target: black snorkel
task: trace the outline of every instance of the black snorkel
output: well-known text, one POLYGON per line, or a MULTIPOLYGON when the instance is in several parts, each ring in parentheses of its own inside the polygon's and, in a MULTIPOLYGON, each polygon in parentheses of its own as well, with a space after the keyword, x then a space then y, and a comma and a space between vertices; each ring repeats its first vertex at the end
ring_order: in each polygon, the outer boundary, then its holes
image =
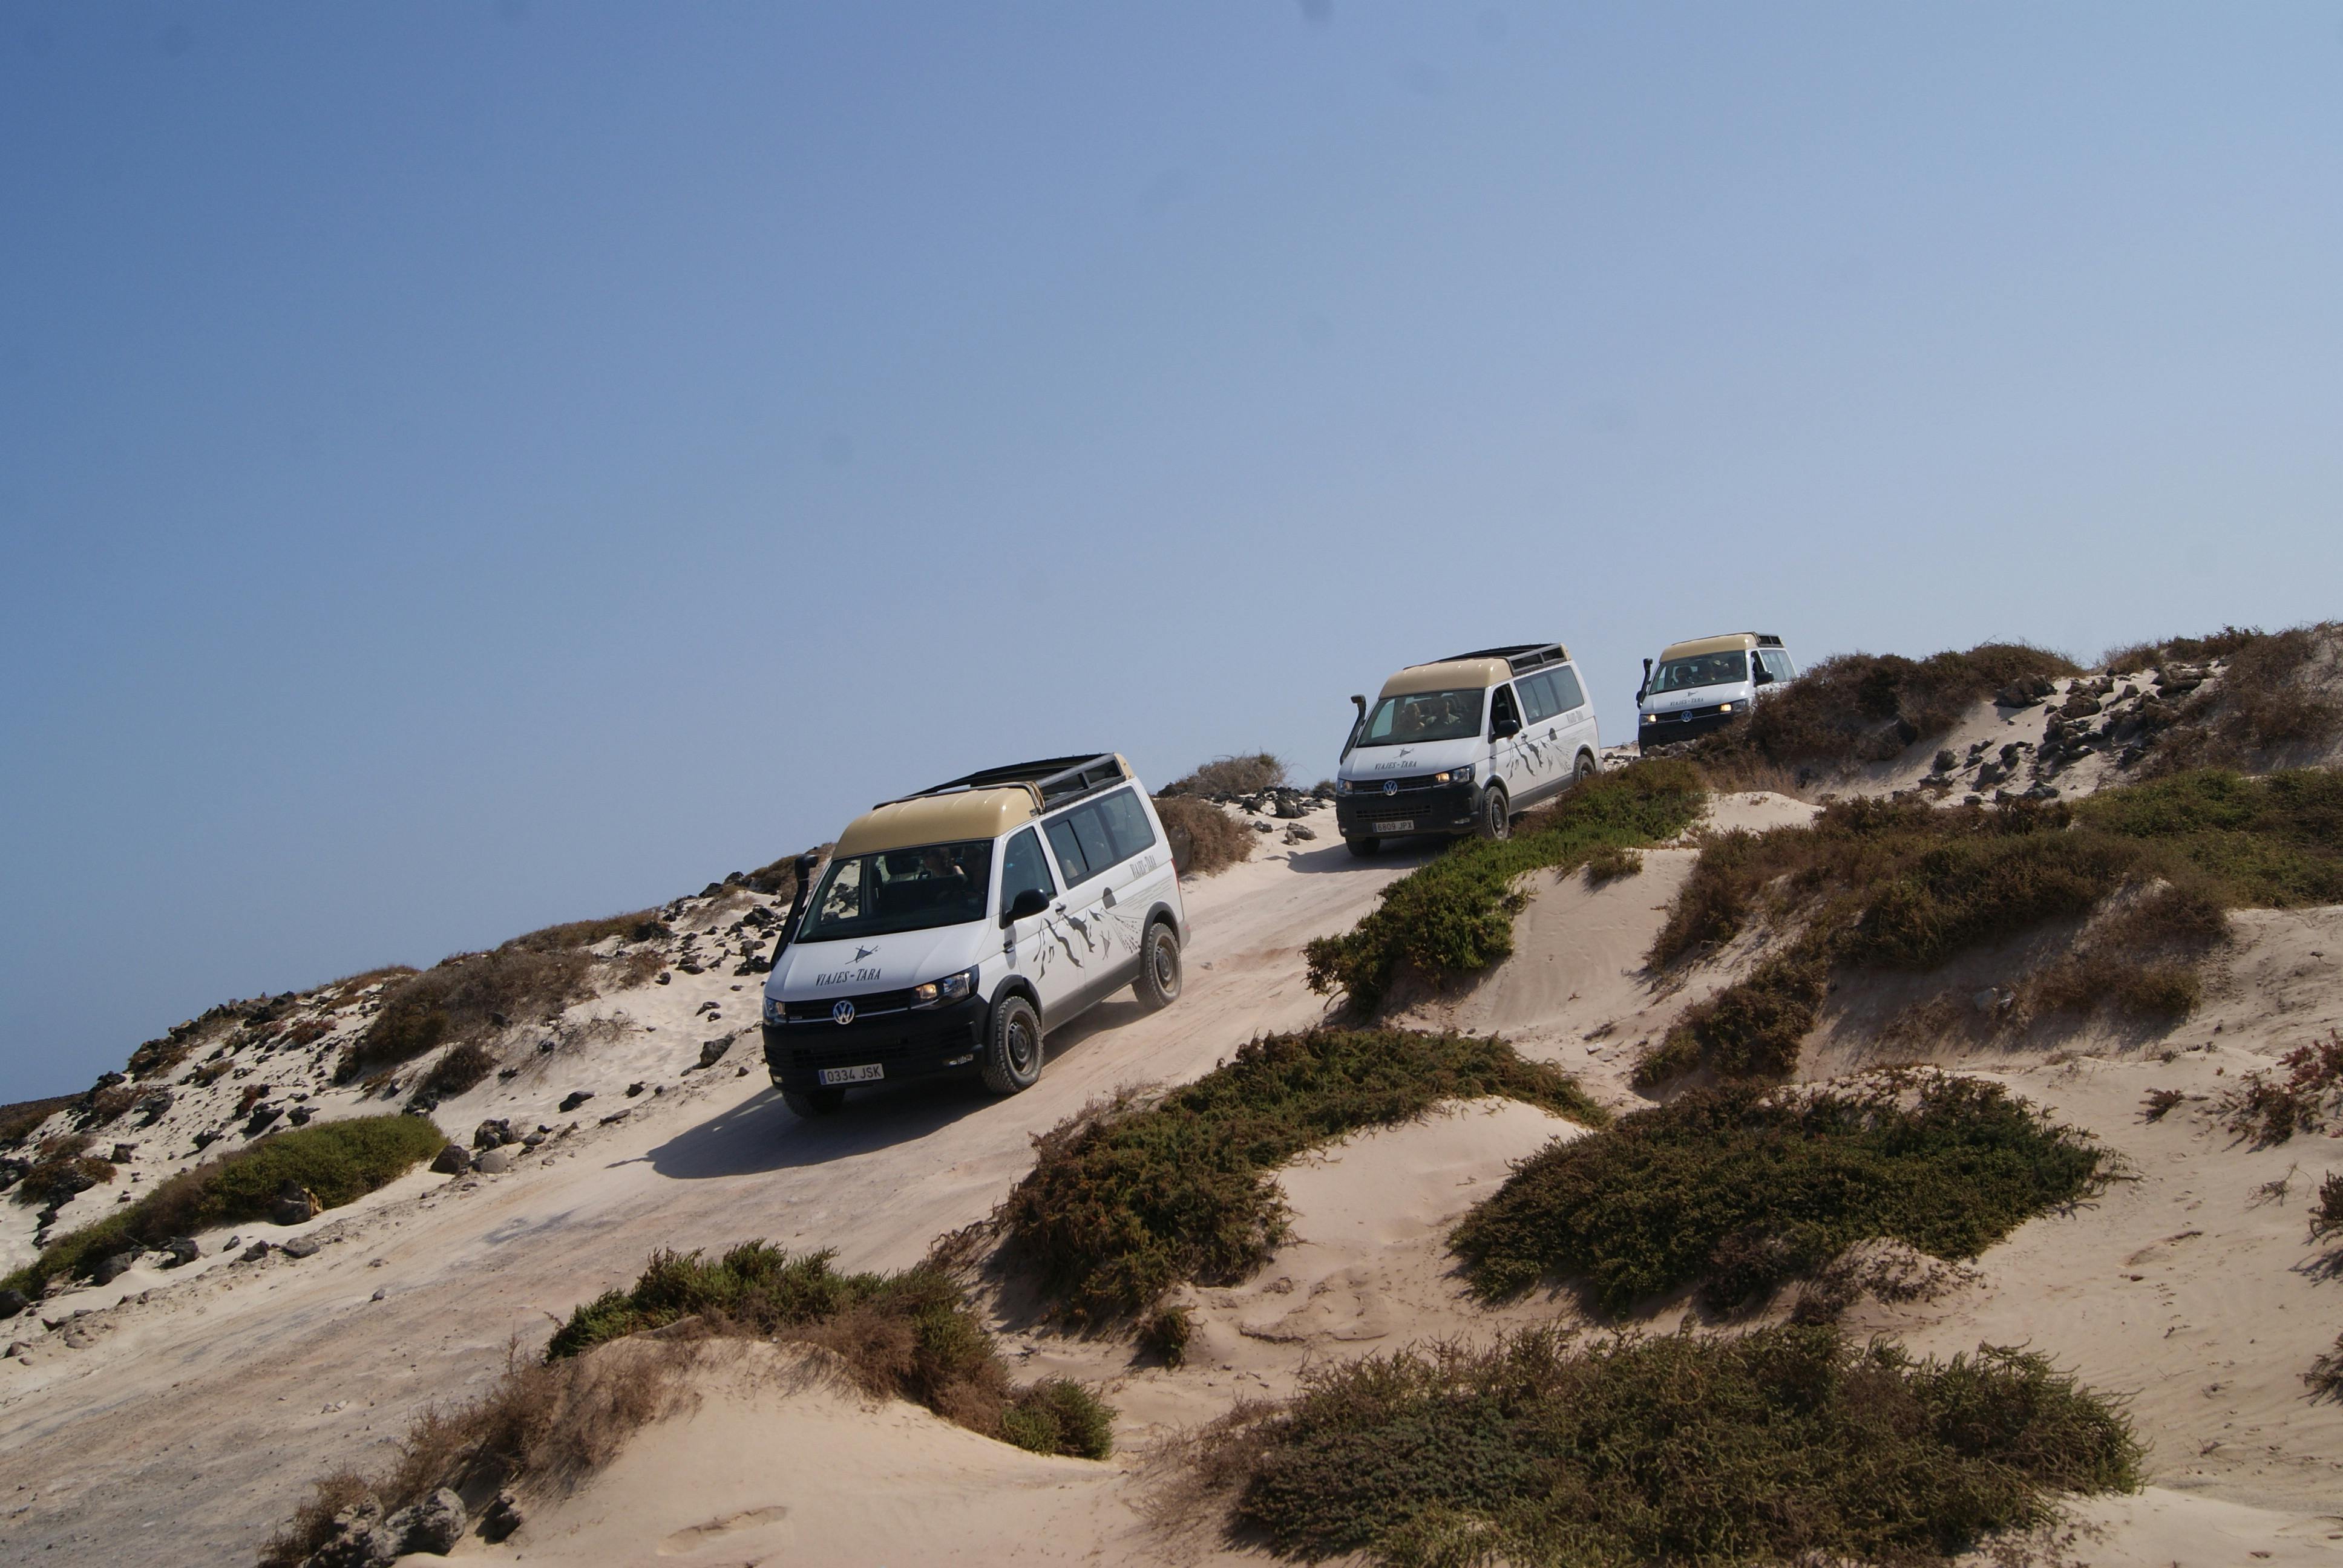
POLYGON ((1351 698, 1356 710, 1353 725, 1340 754, 1341 759, 1346 759, 1356 744, 1362 733, 1366 718, 1367 710, 1366 701, 1363 695, 1353 694, 1351 698))
POLYGON ((820 861, 819 853, 808 850, 797 857, 793 863, 796 883, 789 912, 784 923, 775 950, 776 959, 793 939, 809 901, 811 877, 820 861))
POLYGON ((1635 699, 1639 705, 1644 701, 1648 693, 1654 661, 1647 658, 1643 660, 1644 678, 1635 694, 1635 699))

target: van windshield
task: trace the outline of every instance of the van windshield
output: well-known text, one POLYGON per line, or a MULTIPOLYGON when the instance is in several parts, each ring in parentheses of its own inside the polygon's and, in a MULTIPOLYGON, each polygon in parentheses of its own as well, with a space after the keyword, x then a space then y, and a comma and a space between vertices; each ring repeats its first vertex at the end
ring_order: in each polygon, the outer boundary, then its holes
POLYGON ((1371 712, 1356 744, 1361 747, 1403 745, 1479 737, 1482 730, 1483 689, 1457 689, 1383 698, 1371 712))
POLYGON ((1742 651, 1733 650, 1664 660, 1654 670, 1648 691, 1656 692, 1686 689, 1714 685, 1743 682, 1748 678, 1746 655, 1742 651))
POLYGON ((821 941, 888 934, 963 923, 982 919, 986 911, 992 847, 990 840, 972 840, 869 853, 833 859, 817 888, 799 940, 821 941))

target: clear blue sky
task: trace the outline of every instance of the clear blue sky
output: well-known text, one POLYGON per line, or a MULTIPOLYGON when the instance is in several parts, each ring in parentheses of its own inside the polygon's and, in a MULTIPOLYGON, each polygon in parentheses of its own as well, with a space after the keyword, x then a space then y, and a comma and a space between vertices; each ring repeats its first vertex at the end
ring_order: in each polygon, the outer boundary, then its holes
POLYGON ((1215 753, 1264 746, 1325 775, 1358 691, 1397 665, 1491 641, 1561 636, 1590 668, 1609 736, 1626 736, 1637 661, 1668 638, 1760 625, 1805 650, 1927 650, 2019 635, 2088 655, 2120 638, 2343 614, 2343 6, 1292 5, 0 5, 0 1100, 83 1087, 141 1039, 212 1002, 486 944, 542 923, 642 906, 833 834, 852 810, 975 765, 1094 746, 1124 749, 1156 783, 1215 753))

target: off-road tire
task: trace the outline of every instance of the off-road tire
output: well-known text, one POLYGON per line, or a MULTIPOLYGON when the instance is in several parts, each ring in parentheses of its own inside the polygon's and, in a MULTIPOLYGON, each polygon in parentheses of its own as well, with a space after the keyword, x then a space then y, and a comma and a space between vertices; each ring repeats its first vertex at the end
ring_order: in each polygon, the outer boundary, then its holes
POLYGON ((980 1054, 981 1078, 987 1089, 996 1094, 1006 1095, 1022 1091, 1038 1081, 1043 1064, 1043 1047, 1040 1020, 1030 1000, 1013 992, 994 1004, 984 1050, 980 1054))
POLYGON ((1370 859, 1377 854, 1381 846, 1380 839, 1371 836, 1347 837, 1342 840, 1351 856, 1361 859, 1370 859))
POLYGON ((1180 995, 1182 980, 1182 956, 1176 931, 1169 920, 1159 920, 1151 924, 1141 945, 1140 974, 1133 983, 1134 995, 1143 1010, 1152 1013, 1171 1005, 1180 995))
POLYGON ((1501 841, 1510 838, 1511 825, 1510 801, 1502 787, 1493 784, 1483 793, 1474 828, 1475 836, 1484 840, 1501 841))
POLYGON ((782 1099, 786 1107, 799 1118, 809 1120, 834 1114, 843 1107, 847 1091, 842 1088, 830 1087, 802 1091, 782 1091, 782 1099))
POLYGON ((1582 752, 1577 759, 1573 783, 1574 789, 1583 785, 1599 770, 1594 759, 1589 753, 1582 752))

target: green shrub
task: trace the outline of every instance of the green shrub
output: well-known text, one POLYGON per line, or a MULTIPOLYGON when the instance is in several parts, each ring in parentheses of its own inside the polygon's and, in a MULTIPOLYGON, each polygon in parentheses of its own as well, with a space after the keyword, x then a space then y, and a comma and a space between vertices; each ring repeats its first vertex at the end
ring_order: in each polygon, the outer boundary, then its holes
POLYGON ((1439 859, 1393 882, 1380 893, 1378 906, 1346 934, 1312 940, 1305 950, 1310 985, 1322 993, 1342 992, 1362 1008, 1375 1004, 1404 964, 1433 979, 1487 969, 1513 950, 1513 918, 1526 900, 1515 885, 1524 872, 1545 867, 1570 871, 1599 853, 1650 845, 1679 835, 1697 819, 1706 797, 1697 771, 1681 761, 1652 760, 1592 777, 1571 789, 1556 805, 1526 817, 1512 838, 1503 841, 1463 839, 1439 859))
POLYGON ((1643 858, 1640 852, 1611 844, 1604 844, 1597 847, 1586 856, 1585 868, 1591 883, 1597 884, 1640 874, 1643 869, 1643 858))
POLYGON ((1257 1269, 1285 1233, 1285 1208, 1271 1172, 1302 1151, 1364 1128, 1403 1123, 1441 1101, 1503 1094, 1595 1125, 1604 1115, 1564 1074, 1523 1059, 1493 1037, 1323 1029, 1254 1040, 1205 1077, 1150 1101, 1126 1094, 1098 1103, 1036 1140, 1036 1165, 997 1212, 1014 1251, 1035 1267, 1041 1292, 1075 1322, 1110 1319, 1144 1311, 1182 1280, 1234 1281, 1257 1269))
MULTIPOLYGON (((1187 1349, 1193 1333, 1192 1317, 1184 1307, 1174 1306, 1161 1309, 1151 1314, 1141 1325, 1138 1336, 1141 1350, 1169 1368, 1176 1368, 1183 1364, 1187 1349)), ((2330 1184, 2343 1188, 2343 1179, 2330 1179, 2330 1184)))
POLYGON ((1926 971, 1965 951, 2063 920, 2095 919, 2077 948, 2029 977, 2029 1000, 2040 1010, 2087 1010, 2102 1005, 2151 1020, 2186 1016, 2201 994, 2197 965, 2227 935, 2228 909, 2343 902, 2343 775, 2311 769, 2253 779, 2211 770, 2108 789, 2077 803, 1938 808, 1917 802, 1866 799, 1832 804, 1808 825, 1710 837, 1646 957, 1656 967, 1696 954, 1735 936, 1760 914, 1805 927, 1789 950, 1684 1016, 1637 1069, 1637 1082, 1649 1088, 1702 1065, 1724 1076, 1784 1076, 1795 1062, 1798 1040, 1812 1027, 1833 966, 1926 971))
POLYGON ((1234 1491, 1236 1519, 1262 1532, 1279 1553, 1314 1561, 1356 1552, 1386 1564, 1762 1564, 1945 1563, 1996 1532, 2049 1523, 2057 1493, 2135 1489, 2141 1452, 2122 1413, 2035 1354, 1992 1347, 1946 1362, 1916 1359, 1888 1342, 1857 1346, 1828 1326, 1784 1325, 1734 1338, 1616 1339, 1577 1350, 1554 1328, 1529 1330, 1478 1352, 1452 1346, 1311 1370, 1295 1399, 1265 1411, 1241 1411, 1202 1441, 1206 1473, 1234 1491))
POLYGON ((699 1252, 656 1251, 635 1285, 626 1292, 612 1291, 578 1308, 548 1344, 547 1356, 553 1359, 578 1354, 601 1342, 660 1328, 693 1314, 733 1321, 762 1333, 830 1317, 888 1289, 956 1300, 957 1292, 948 1280, 836 1273, 828 1251, 789 1256, 785 1250, 758 1240, 736 1246, 713 1261, 699 1252))
POLYGON ((1019 1392, 1001 1416, 1002 1435, 1012 1443, 1034 1452, 1101 1460, 1111 1456, 1112 1442, 1112 1409, 1084 1386, 1069 1379, 1046 1379, 1019 1392))
POLYGON ((1815 1027, 1827 987, 1828 963, 1823 945, 1809 940, 1760 963, 1748 976, 1687 1010, 1631 1070, 1633 1086, 1648 1091, 1704 1067, 1722 1081, 1784 1079, 1794 1070, 1804 1038, 1815 1027))
POLYGON ((2075 1131, 2050 1123, 1996 1085, 1971 1078, 1891 1075, 1858 1089, 1801 1093, 1738 1088, 1687 1093, 1668 1105, 1629 1114, 1605 1131, 1551 1146, 1523 1163, 1497 1193, 1470 1211, 1451 1238, 1476 1292, 1493 1300, 1515 1295, 1547 1279, 1584 1280, 1607 1312, 1692 1284, 1713 1309, 1731 1310, 1767 1297, 1783 1282, 1811 1272, 1860 1241, 1890 1237, 1938 1258, 1972 1258, 2030 1216, 2091 1193, 2103 1179, 2104 1156, 2075 1131))
POLYGON ((743 1243, 711 1260, 699 1252, 659 1251, 630 1290, 610 1292, 575 1310, 547 1347, 549 1362, 574 1357, 598 1344, 697 1317, 705 1333, 817 1344, 839 1352, 860 1384, 873 1392, 912 1400, 959 1423, 1037 1452, 1103 1459, 1111 1448, 1111 1410, 1076 1385, 1058 1379, 1013 1392, 993 1342, 957 1282, 939 1267, 922 1265, 894 1273, 838 1273, 827 1251, 794 1256, 760 1241, 743 1243))
POLYGON ((314 1193, 324 1208, 339 1207, 391 1181, 439 1151, 448 1140, 432 1121, 415 1115, 387 1115, 323 1122, 269 1134, 228 1156, 191 1168, 164 1181, 140 1200, 60 1239, 0 1284, 29 1292, 53 1277, 85 1275, 99 1261, 120 1251, 150 1247, 206 1228, 265 1218, 287 1181, 314 1193))

